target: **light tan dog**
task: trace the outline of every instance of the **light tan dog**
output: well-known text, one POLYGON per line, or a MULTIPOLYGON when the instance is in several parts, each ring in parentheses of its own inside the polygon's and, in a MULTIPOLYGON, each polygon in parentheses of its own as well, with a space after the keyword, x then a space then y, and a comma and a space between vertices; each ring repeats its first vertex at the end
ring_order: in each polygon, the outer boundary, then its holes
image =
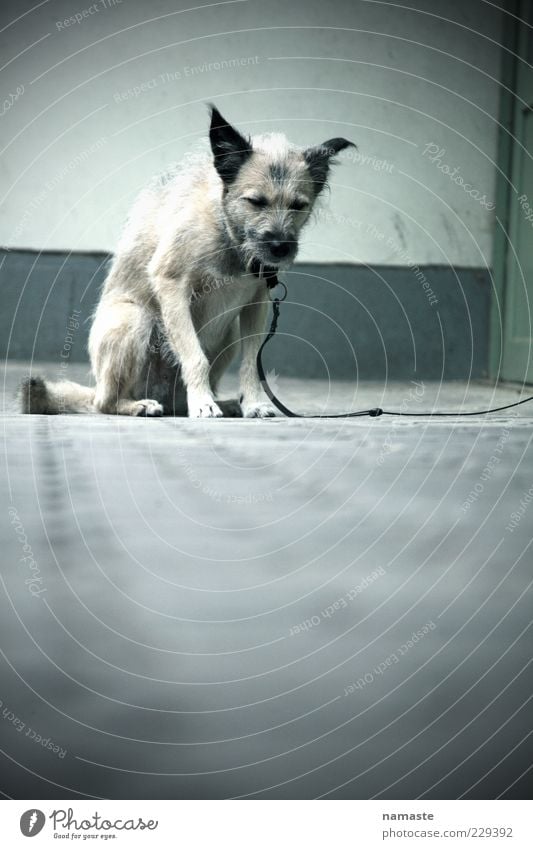
POLYGON ((288 267, 296 255, 299 234, 325 184, 334 155, 353 143, 339 137, 305 150, 292 146, 282 134, 268 134, 245 138, 211 106, 210 148, 185 158, 181 166, 154 181, 137 199, 122 235, 94 317, 89 340, 90 361, 96 381, 96 389, 70 382, 50 383, 35 377, 24 382, 21 395, 23 412, 46 413, 99 411, 112 414, 154 416, 165 413, 195 417, 215 417, 228 414, 262 418, 276 413, 265 397, 256 372, 256 357, 264 332, 268 300, 265 274, 288 267), (240 402, 216 402, 217 383, 241 343, 240 402))

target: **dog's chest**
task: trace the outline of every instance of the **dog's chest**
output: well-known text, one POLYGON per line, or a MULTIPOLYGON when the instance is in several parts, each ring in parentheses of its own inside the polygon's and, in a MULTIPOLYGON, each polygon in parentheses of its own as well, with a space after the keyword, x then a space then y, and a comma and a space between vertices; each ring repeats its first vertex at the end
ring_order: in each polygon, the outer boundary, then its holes
POLYGON ((230 327, 246 304, 255 301, 258 297, 261 281, 248 275, 244 277, 230 277, 208 280, 195 290, 191 302, 191 313, 196 330, 201 340, 211 345, 223 339, 230 327))

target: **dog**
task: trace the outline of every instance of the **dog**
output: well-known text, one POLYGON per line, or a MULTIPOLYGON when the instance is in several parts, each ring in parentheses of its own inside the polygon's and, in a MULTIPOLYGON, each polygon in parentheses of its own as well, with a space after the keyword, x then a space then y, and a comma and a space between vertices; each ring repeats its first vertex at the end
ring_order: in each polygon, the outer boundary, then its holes
POLYGON ((277 413, 265 397, 256 371, 256 357, 265 331, 269 276, 289 267, 297 253, 299 236, 327 182, 336 155, 353 143, 341 137, 304 149, 290 144, 285 135, 274 133, 246 137, 226 121, 215 106, 210 105, 209 145, 186 157, 181 165, 154 180, 138 197, 128 218, 96 308, 89 338, 89 355, 96 386, 92 389, 66 380, 55 384, 36 377, 26 379, 21 392, 23 412, 44 414, 87 412, 137 416, 186 415, 205 419, 230 414, 246 417, 270 417, 277 413), (216 400, 217 385, 240 344, 242 348, 239 400, 225 402, 216 400))

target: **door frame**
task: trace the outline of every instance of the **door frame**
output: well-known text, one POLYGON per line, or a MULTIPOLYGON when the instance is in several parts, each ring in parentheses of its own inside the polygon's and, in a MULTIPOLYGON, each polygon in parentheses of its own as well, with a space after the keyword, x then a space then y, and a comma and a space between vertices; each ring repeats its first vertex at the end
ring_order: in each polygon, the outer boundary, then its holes
POLYGON ((519 18, 522 4, 520 0, 508 0, 505 4, 500 81, 501 82, 497 152, 497 168, 495 202, 495 217, 493 249, 493 273, 489 336, 489 358, 488 369, 490 377, 496 381, 502 380, 501 373, 503 354, 504 313, 506 298, 508 249, 509 245, 507 235, 510 222, 510 207, 512 196, 512 168, 515 122, 515 98, 517 87, 517 72, 521 30, 519 18))

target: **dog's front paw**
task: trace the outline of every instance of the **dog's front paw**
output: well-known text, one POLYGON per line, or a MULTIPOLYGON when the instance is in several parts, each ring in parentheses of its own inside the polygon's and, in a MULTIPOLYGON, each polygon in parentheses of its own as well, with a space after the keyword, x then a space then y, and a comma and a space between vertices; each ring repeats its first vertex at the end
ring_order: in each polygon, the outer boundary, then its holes
POLYGON ((206 418, 223 417, 223 412, 211 396, 207 395, 208 396, 189 396, 188 401, 188 415, 192 418, 206 418))
POLYGON ((251 418, 268 418, 276 415, 276 409, 269 402, 263 401, 248 402, 245 401, 241 402, 242 413, 244 417, 251 418))

